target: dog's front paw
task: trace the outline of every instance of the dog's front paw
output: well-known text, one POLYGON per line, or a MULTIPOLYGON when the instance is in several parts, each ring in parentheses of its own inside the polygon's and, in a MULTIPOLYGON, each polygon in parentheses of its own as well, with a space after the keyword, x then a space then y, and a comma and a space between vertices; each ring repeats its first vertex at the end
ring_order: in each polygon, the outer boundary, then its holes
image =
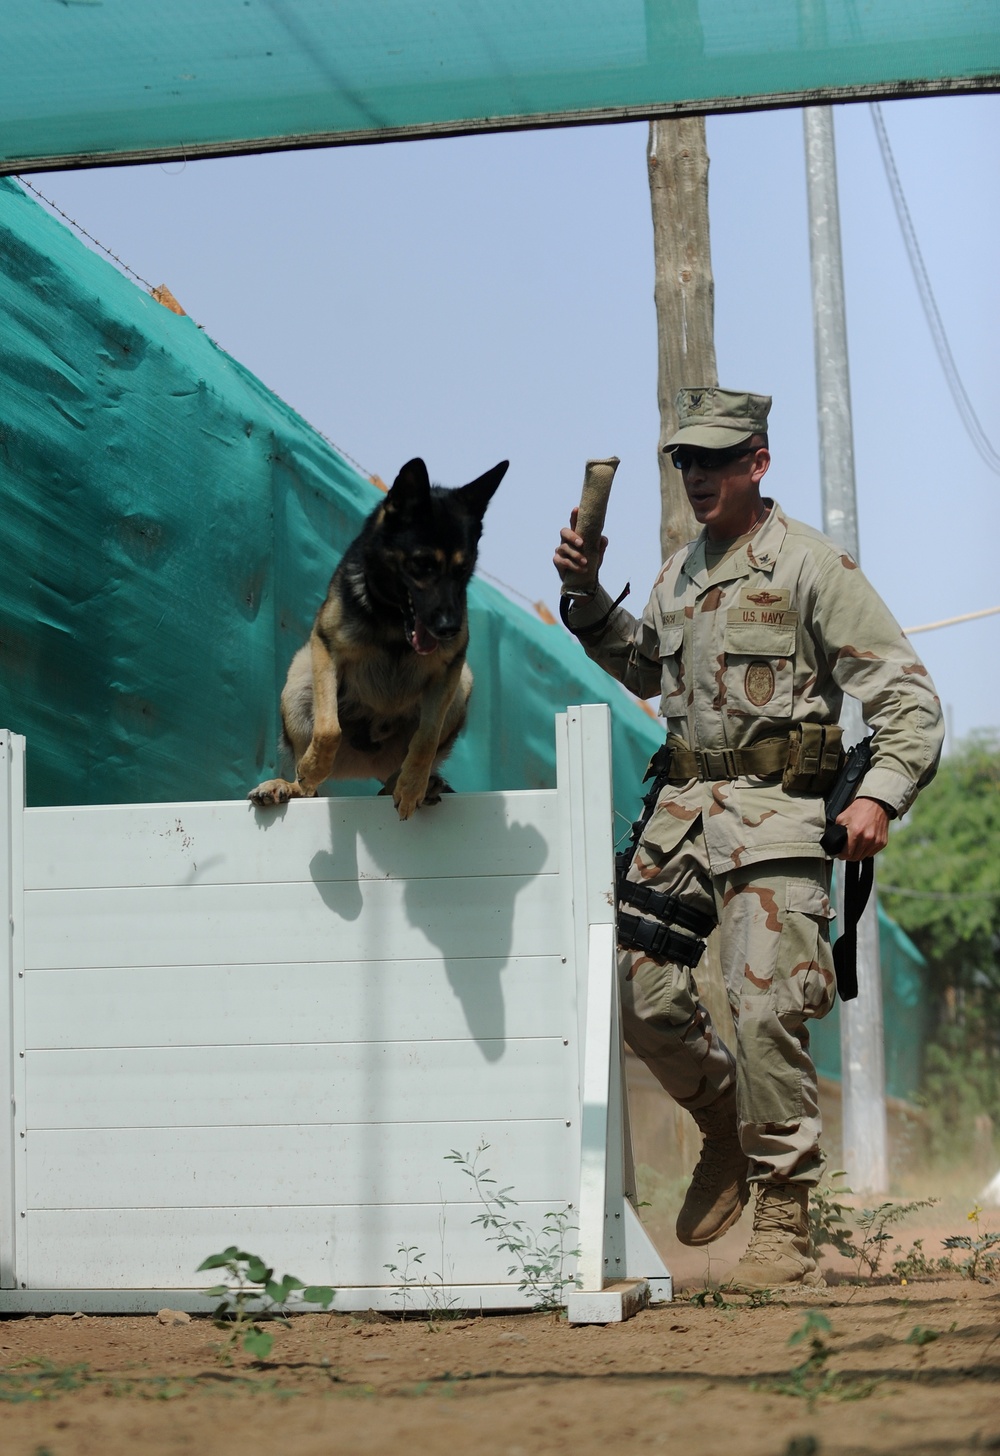
POLYGON ((446 793, 450 794, 455 792, 450 785, 437 772, 432 772, 428 781, 428 785, 422 800, 423 805, 434 805, 440 802, 442 795, 446 793))
POLYGON ((248 794, 248 799, 258 807, 270 807, 287 803, 291 798, 302 797, 302 792, 299 786, 278 777, 264 782, 259 785, 248 794))
POLYGON ((392 797, 400 819, 407 820, 425 800, 428 785, 426 775, 421 774, 409 776, 403 772, 399 777, 392 791, 392 797))

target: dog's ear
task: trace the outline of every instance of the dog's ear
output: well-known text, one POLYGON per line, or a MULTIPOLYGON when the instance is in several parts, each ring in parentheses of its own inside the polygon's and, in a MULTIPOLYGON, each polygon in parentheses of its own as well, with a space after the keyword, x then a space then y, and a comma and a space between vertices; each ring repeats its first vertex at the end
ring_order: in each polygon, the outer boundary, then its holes
POLYGON ((384 508, 388 516, 400 521, 409 520, 418 510, 427 505, 430 497, 430 481, 424 461, 418 457, 407 462, 400 470, 385 499, 384 508))
POLYGON ((495 491, 508 470, 509 462, 505 460, 500 462, 490 470, 471 482, 458 489, 455 493, 460 499, 462 505, 469 515, 481 521, 488 505, 495 491))

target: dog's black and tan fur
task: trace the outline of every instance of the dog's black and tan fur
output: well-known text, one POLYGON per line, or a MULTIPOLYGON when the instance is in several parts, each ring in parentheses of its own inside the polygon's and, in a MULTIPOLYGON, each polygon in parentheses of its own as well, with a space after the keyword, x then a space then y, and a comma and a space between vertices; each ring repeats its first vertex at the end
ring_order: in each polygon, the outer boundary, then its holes
POLYGON ((272 779, 261 784, 248 795, 257 806, 270 806, 313 795, 330 778, 377 778, 391 794, 401 819, 408 819, 419 805, 437 802, 448 786, 436 772, 464 724, 473 677, 465 659, 468 639, 466 593, 475 565, 484 512, 507 469, 506 460, 462 488, 447 490, 431 485, 422 459, 404 464, 386 498, 369 517, 337 568, 307 644, 293 658, 281 698, 284 737, 296 763, 296 780, 272 779))

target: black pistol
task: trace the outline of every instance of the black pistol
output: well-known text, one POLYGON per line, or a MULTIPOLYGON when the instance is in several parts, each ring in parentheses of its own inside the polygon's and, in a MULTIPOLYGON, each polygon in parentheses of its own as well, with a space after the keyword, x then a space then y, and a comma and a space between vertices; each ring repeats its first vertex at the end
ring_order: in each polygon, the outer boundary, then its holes
POLYGON ((826 828, 820 842, 827 855, 836 856, 841 852, 847 840, 847 830, 836 822, 838 817, 855 798, 859 785, 871 766, 872 758, 871 740, 874 735, 869 734, 847 751, 844 764, 825 802, 826 828))

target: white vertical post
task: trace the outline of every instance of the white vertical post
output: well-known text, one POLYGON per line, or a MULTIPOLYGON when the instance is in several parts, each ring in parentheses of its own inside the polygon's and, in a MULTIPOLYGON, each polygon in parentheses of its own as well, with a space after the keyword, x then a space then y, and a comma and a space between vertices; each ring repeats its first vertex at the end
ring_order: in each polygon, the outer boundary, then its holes
MULTIPOLYGON (((804 108, 804 120, 814 323, 814 337, 824 531, 859 560, 858 529, 844 291, 833 119, 830 107, 804 108)), ((877 897, 873 891, 858 933, 859 998, 841 1005, 841 1045, 844 1163, 853 1188, 882 1193, 888 1187, 888 1170, 881 983, 878 940, 877 897)), ((846 743, 856 742, 865 730, 857 702, 848 698, 843 716, 846 743)))
POLYGON ((581 1159, 579 1204, 580 1254, 578 1273, 581 1290, 602 1291, 606 1275, 607 1203, 609 1176, 609 1095, 612 1067, 611 1040, 615 961, 614 929, 608 925, 591 925, 587 996, 588 1004, 581 1097, 581 1159))
POLYGON ((22 930, 23 869, 24 737, 0 730, 0 1289, 17 1287, 18 1247, 18 1215, 16 1191, 17 1134, 15 1120, 20 1121, 24 1111, 17 1106, 16 1093, 24 1078, 17 1075, 19 1059, 14 1027, 21 1019, 14 1014, 21 1001, 16 979, 23 973, 22 930))
POLYGON ((565 780, 568 791, 569 819, 568 850, 571 856, 578 967, 578 996, 582 1004, 581 1049, 581 1154, 579 1216, 581 1257, 577 1271, 584 1291, 601 1291, 608 1269, 607 1199, 613 1187, 622 1195, 621 1136, 611 1136, 611 1078, 620 1075, 612 1051, 616 962, 615 935, 613 816, 609 710, 605 704, 567 708, 565 723, 565 780))

